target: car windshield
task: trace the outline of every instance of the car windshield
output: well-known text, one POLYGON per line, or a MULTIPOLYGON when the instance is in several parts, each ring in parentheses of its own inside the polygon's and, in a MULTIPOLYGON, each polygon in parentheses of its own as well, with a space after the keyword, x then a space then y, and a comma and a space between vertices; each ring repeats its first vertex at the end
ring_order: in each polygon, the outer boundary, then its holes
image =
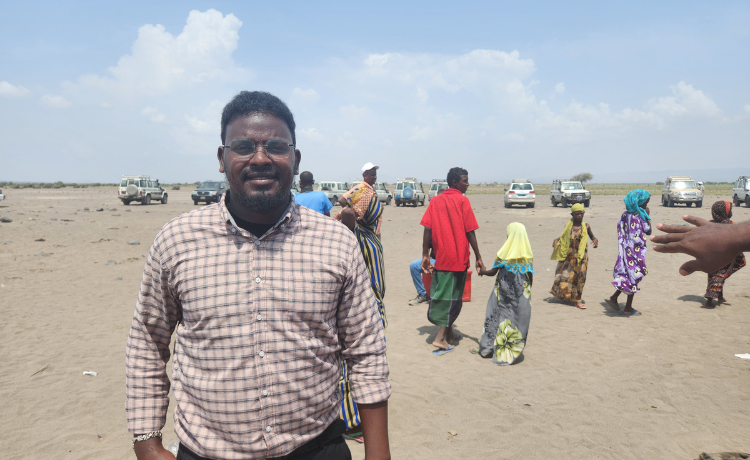
POLYGON ((528 183, 517 183, 512 185, 512 190, 533 190, 532 184, 528 183))
POLYGON ((220 189, 221 187, 221 183, 219 182, 204 182, 200 185, 199 189, 220 189))
POLYGON ((695 182, 693 181, 673 181, 675 182, 671 182, 670 188, 681 190, 682 189, 692 189, 696 188, 695 182))
POLYGON ((582 184, 577 182, 572 182, 574 183, 563 183, 562 185, 562 189, 565 190, 579 190, 583 189, 582 184))

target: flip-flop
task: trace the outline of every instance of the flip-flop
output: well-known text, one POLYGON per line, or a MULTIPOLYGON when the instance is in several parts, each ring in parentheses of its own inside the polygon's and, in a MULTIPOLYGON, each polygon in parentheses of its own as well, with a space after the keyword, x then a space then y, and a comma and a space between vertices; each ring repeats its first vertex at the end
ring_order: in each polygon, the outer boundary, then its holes
POLYGON ((457 341, 459 341, 463 338, 462 334, 456 332, 453 341, 450 343, 453 343, 457 341))
POLYGON ((586 309, 586 308, 585 304, 581 303, 582 302, 577 302, 576 304, 577 308, 582 309, 586 309))
POLYGON ((623 311, 622 310, 619 314, 622 316, 637 316, 642 314, 638 311, 639 310, 633 309, 631 313, 627 313, 623 311))
POLYGON ((473 354, 478 354, 479 352, 479 348, 475 346, 469 349, 469 352, 473 354))
POLYGON ((607 305, 611 308, 619 312, 620 311, 619 306, 618 304, 614 302, 609 298, 605 298, 604 300, 607 305))
POLYGON ((456 346, 447 345, 449 346, 445 349, 439 349, 432 352, 433 355, 437 356, 441 356, 456 349, 456 346))

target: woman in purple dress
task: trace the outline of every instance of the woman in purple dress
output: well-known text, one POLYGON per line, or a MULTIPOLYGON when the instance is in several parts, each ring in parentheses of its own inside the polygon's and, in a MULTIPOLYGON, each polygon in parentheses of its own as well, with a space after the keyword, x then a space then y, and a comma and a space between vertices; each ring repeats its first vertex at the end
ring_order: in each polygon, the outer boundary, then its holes
POLYGON ((605 299, 608 305, 617 310, 620 315, 627 316, 640 315, 640 312, 632 308, 633 297, 638 291, 638 285, 642 278, 648 273, 645 261, 647 235, 651 235, 651 221, 647 205, 650 199, 650 192, 641 189, 637 189, 628 193, 624 200, 626 208, 618 224, 618 233, 619 253, 613 272, 614 279, 612 283, 617 290, 610 298, 605 299), (627 296, 627 302, 624 310, 620 311, 618 303, 618 298, 621 292, 625 292, 627 296))

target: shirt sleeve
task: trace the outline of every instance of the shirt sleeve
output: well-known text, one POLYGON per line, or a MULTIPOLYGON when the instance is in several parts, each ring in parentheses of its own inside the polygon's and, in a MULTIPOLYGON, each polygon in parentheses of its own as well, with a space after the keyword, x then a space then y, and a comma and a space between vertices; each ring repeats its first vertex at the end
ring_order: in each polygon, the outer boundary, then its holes
POLYGON ((333 205, 329 199, 324 195, 322 198, 323 202, 324 214, 330 212, 333 207, 333 205))
POLYGON ((470 232, 479 228, 479 227, 469 200, 468 198, 464 197, 463 202, 463 209, 464 227, 466 233, 470 232))
POLYGON ((368 272, 358 246, 354 243, 347 278, 344 282, 337 315, 338 333, 341 346, 341 358, 346 360, 349 367, 349 379, 353 400, 359 404, 373 404, 387 400, 392 392, 389 377, 389 367, 385 356, 386 349, 383 325, 375 297, 373 295, 368 272))
POLYGON ((432 202, 430 202, 421 220, 420 225, 421 225, 428 228, 432 228, 431 216, 432 202))
POLYGON ((165 425, 169 399, 170 382, 167 375, 166 367, 170 357, 169 343, 179 317, 179 304, 173 296, 169 284, 169 272, 163 266, 155 242, 150 251, 144 270, 140 289, 126 347, 126 402, 125 406, 129 431, 134 434, 142 434, 161 429, 165 425))

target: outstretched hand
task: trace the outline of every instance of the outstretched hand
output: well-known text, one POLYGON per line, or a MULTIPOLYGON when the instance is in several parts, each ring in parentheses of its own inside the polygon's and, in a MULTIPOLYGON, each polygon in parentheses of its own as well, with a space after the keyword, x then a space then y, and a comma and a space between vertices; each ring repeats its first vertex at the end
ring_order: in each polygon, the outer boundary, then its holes
POLYGON ((485 267, 482 260, 481 259, 477 259, 476 262, 476 270, 480 277, 485 271, 485 267))
POLYGON ((685 215, 683 220, 695 226, 657 224, 657 228, 666 234, 651 236, 651 241, 660 245, 654 247, 654 251, 662 253, 684 253, 696 258, 687 262, 680 267, 679 271, 681 275, 686 276, 696 271, 702 271, 708 273, 714 272, 730 263, 743 250, 735 244, 735 232, 743 230, 739 225, 727 225, 712 223, 704 219, 685 215))

